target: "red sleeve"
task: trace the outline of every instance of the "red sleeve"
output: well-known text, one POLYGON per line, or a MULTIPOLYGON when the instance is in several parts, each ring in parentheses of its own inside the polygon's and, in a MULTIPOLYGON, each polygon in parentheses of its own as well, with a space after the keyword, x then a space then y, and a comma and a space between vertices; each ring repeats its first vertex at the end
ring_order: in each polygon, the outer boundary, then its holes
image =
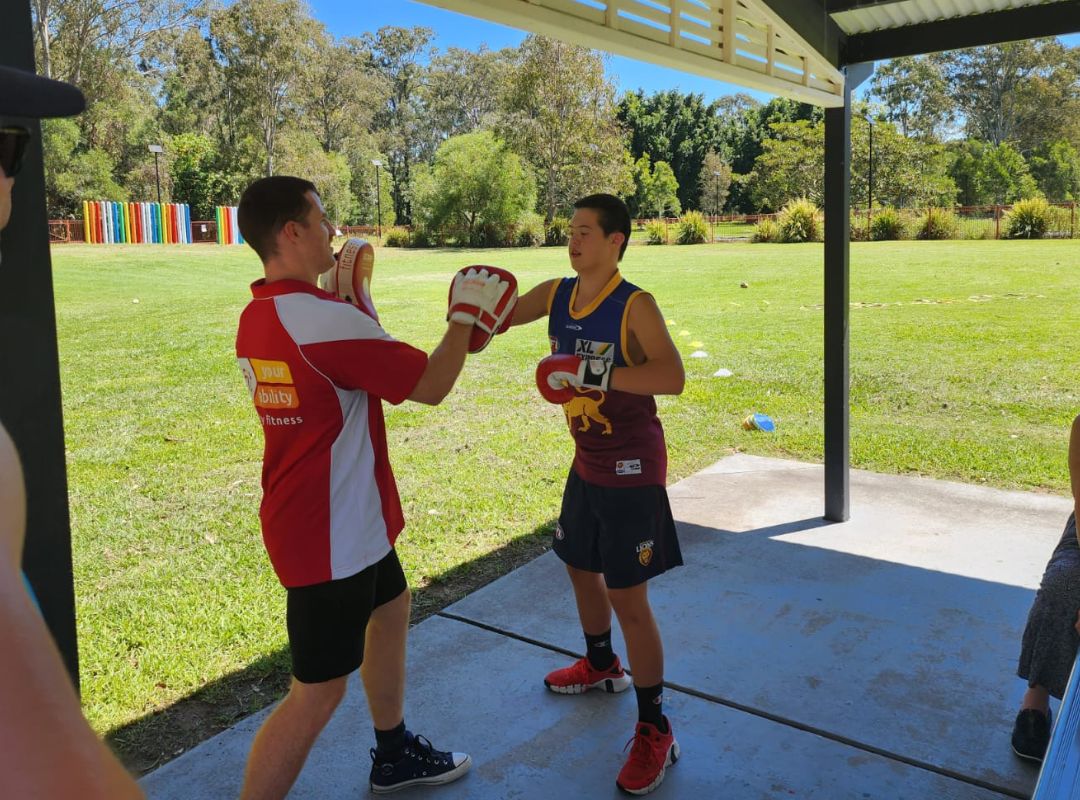
POLYGON ((306 359, 340 388, 362 390, 396 405, 410 396, 427 367, 428 355, 411 345, 388 338, 382 339, 355 339, 306 344, 300 348, 306 359))

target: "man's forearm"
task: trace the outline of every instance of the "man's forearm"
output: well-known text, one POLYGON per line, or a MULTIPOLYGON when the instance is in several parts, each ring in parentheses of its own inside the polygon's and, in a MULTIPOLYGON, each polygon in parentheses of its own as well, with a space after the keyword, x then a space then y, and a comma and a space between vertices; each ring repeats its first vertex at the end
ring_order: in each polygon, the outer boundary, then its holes
POLYGON ((409 398, 411 400, 431 405, 438 405, 451 390, 463 367, 467 352, 472 326, 455 323, 450 323, 442 340, 429 356, 427 367, 409 398))

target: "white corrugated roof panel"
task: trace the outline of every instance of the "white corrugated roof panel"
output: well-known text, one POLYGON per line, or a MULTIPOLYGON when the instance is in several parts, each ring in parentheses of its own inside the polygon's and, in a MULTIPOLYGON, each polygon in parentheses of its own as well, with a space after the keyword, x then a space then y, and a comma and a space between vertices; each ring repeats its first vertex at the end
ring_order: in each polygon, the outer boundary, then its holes
POLYGON ((851 35, 949 19, 961 18, 969 15, 1002 11, 1037 5, 1052 4, 1059 0, 901 0, 897 2, 886 3, 835 13, 830 15, 844 33, 851 35))

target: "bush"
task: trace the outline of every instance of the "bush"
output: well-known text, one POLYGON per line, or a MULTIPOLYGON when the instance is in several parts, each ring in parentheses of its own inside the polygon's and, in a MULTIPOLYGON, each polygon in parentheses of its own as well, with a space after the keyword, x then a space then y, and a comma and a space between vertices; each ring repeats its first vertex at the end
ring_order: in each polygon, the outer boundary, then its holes
POLYGON ((765 217, 760 220, 757 225, 753 237, 753 241, 760 243, 769 243, 778 241, 779 231, 775 220, 771 217, 765 217))
POLYGON ((428 248, 436 246, 437 240, 427 228, 421 226, 417 226, 413 228, 409 237, 407 246, 415 248, 428 248))
POLYGON ((510 247, 514 245, 514 235, 513 226, 493 223, 485 223, 474 228, 468 242, 460 242, 469 246, 485 248, 510 247))
POLYGON ((650 245, 662 245, 667 243, 667 232, 665 223, 660 220, 652 220, 647 223, 645 228, 646 234, 646 243, 650 245))
POLYGON ((781 210, 778 217, 779 241, 795 243, 817 241, 821 240, 821 228, 818 216, 818 210, 815 204, 805 198, 801 198, 788 202, 781 210))
POLYGON ((687 211, 680 219, 676 228, 676 240, 678 244, 697 244, 704 243, 709 240, 709 227, 702 213, 698 211, 687 211))
POLYGON ((410 244, 410 232, 407 228, 401 227, 393 227, 386 230, 383 237, 383 245, 390 247, 408 247, 410 244))
POLYGON ((852 213, 849 218, 849 240, 853 242, 868 241, 867 221, 865 217, 852 213))
POLYGON ((546 238, 542 217, 534 212, 527 212, 518 222, 515 232, 515 244, 520 247, 538 247, 544 243, 546 238))
POLYGON ((951 211, 944 209, 936 209, 930 208, 920 220, 916 238, 922 240, 943 240, 957 238, 958 222, 956 215, 951 211))
POLYGON ((545 232, 545 244, 549 246, 565 246, 569 240, 569 218, 558 216, 552 219, 545 232))
POLYGON ((1029 239, 1042 238, 1048 229, 1051 215, 1049 206, 1046 200, 1042 198, 1031 198, 1016 202, 1005 216, 1005 238, 1014 239, 1022 238, 1029 239))
POLYGON ((897 209, 889 208, 883 208, 873 216, 870 225, 870 238, 874 241, 899 240, 905 238, 905 226, 904 221, 897 209))
POLYGON ((1071 209, 1060 206, 1050 206, 1049 211, 1049 218, 1046 236, 1051 236, 1057 238, 1068 238, 1071 232, 1075 232, 1076 222, 1072 214, 1071 209))

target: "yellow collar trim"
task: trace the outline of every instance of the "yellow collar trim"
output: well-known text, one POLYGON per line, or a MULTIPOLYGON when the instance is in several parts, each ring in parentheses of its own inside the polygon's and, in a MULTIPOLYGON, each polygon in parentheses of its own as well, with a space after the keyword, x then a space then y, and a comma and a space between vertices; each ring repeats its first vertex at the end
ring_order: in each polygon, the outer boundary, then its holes
POLYGON ((572 319, 579 320, 590 315, 615 289, 623 281, 618 268, 612 277, 598 295, 583 309, 579 312, 574 312, 574 307, 577 294, 580 283, 580 279, 576 279, 569 301, 569 314, 572 319))

